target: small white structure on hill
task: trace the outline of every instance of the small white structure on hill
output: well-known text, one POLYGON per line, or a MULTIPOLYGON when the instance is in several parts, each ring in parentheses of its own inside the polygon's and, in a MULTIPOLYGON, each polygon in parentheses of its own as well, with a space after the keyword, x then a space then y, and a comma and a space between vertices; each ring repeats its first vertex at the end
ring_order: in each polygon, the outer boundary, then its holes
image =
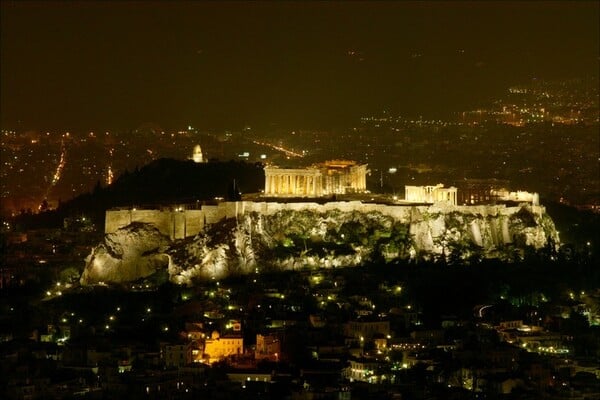
POLYGON ((203 163, 204 161, 204 159, 201 147, 199 144, 195 146, 193 150, 192 159, 195 163, 203 163))

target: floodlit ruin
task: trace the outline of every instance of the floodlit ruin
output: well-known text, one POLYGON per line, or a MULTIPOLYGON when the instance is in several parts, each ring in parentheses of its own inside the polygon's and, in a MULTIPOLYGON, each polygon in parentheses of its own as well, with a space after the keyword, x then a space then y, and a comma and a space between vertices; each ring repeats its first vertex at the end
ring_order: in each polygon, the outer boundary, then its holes
POLYGON ((265 184, 264 195, 268 197, 318 197, 338 194, 361 193, 366 191, 366 184, 367 164, 360 164, 354 161, 338 160, 333 160, 311 166, 307 168, 292 169, 273 166, 265 167, 265 184))
POLYGON ((445 188, 443 184, 438 184, 434 186, 405 186, 405 199, 407 202, 418 203, 427 203, 431 204, 438 203, 443 203, 451 205, 457 205, 457 188, 453 187, 445 188))

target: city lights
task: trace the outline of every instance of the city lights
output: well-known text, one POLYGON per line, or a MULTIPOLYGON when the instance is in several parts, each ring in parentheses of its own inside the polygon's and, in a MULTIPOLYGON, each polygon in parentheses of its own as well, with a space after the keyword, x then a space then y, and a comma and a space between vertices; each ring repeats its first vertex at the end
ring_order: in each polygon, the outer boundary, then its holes
POLYGON ((2 65, 0 72, 0 399, 49 398, 163 399, 256 398, 419 398, 536 399, 597 398, 600 386, 600 256, 597 244, 600 227, 600 92, 598 63, 600 2, 425 2, 299 2, 101 2, 0 2, 2 65))

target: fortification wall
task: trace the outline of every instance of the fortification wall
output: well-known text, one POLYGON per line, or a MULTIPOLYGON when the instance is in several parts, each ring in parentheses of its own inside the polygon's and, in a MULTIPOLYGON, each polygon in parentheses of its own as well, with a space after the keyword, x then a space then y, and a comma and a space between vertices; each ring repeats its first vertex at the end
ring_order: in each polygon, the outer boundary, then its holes
POLYGON ((131 214, 130 210, 108 210, 105 214, 105 234, 112 233, 116 231, 120 228, 129 225, 131 222, 131 214))
POLYGON ((173 239, 181 239, 186 237, 193 236, 202 231, 204 225, 203 210, 187 210, 183 211, 169 210, 139 209, 131 209, 129 210, 107 210, 105 217, 105 233, 112 233, 121 228, 134 222, 138 222, 151 224, 157 228, 162 234, 173 239))
POLYGON ((378 212, 392 217, 403 222, 410 222, 413 207, 414 208, 420 208, 424 211, 429 207, 425 206, 416 206, 404 205, 400 206, 370 203, 363 203, 359 201, 348 201, 346 202, 329 202, 322 204, 311 202, 278 203, 276 202, 241 202, 240 210, 239 214, 250 212, 256 212, 263 215, 271 215, 283 211, 298 211, 309 210, 320 213, 329 212, 335 210, 343 212, 352 212, 356 211, 365 212, 378 212))
MULTIPOLYGON (((354 201, 329 202, 322 204, 314 202, 293 202, 287 203, 239 201, 241 202, 223 202, 216 205, 204 205, 199 209, 179 211, 175 209, 153 210, 132 209, 128 210, 110 210, 106 212, 105 223, 105 233, 111 233, 133 222, 140 222, 152 224, 163 234, 173 239, 179 239, 194 236, 201 232, 207 224, 214 224, 225 218, 232 218, 251 212, 255 212, 264 215, 271 215, 285 210, 296 211, 310 210, 319 213, 324 213, 336 210, 343 212, 376 212, 389 216, 402 223, 417 224, 425 220, 423 215, 441 215, 451 213, 457 213, 482 217, 495 217, 502 216, 493 224, 500 224, 492 231, 499 232, 498 237, 494 236, 494 241, 508 243, 510 239, 508 232, 507 217, 521 210, 521 206, 507 207, 503 205, 489 205, 455 206, 446 204, 422 205, 411 205, 405 204, 393 205, 369 203, 354 201)), ((470 228, 475 242, 480 242, 481 233, 480 227, 475 224, 470 228)), ((544 207, 533 205, 530 210, 539 216, 546 212, 544 207)))
MULTIPOLYGON (((394 205, 370 203, 363 203, 359 201, 335 202, 329 202, 322 204, 311 202, 280 203, 276 202, 255 202, 245 201, 239 203, 237 216, 248 212, 256 212, 265 215, 271 215, 284 210, 300 211, 305 210, 310 210, 321 213, 336 210, 347 212, 359 211, 364 212, 378 212, 392 217, 401 222, 407 223, 414 220, 422 213, 435 214, 443 214, 455 212, 468 215, 473 215, 486 217, 502 215, 509 216, 521 210, 521 206, 507 207, 503 204, 497 205, 490 205, 456 206, 440 203, 432 205, 418 205, 402 204, 394 205)), ((544 206, 530 206, 532 212, 541 216, 545 211, 544 206)), ((232 211, 231 216, 235 216, 236 212, 232 211)), ((235 203, 227 203, 232 205, 235 203)))
POLYGON ((204 219, 205 212, 202 210, 186 210, 182 213, 184 213, 185 218, 183 222, 185 225, 185 235, 182 237, 187 237, 194 236, 201 232, 204 228, 205 224, 205 217, 204 219))
POLYGON ((126 226, 134 222, 140 222, 154 225, 161 233, 170 237, 173 236, 172 212, 167 210, 161 210, 145 209, 141 210, 137 209, 132 209, 128 210, 110 210, 106 212, 105 221, 105 233, 111 233, 122 227, 126 226))
POLYGON ((171 237, 174 230, 172 219, 173 219, 171 211, 157 210, 143 210, 136 210, 131 212, 131 222, 138 222, 152 224, 162 233, 171 237))

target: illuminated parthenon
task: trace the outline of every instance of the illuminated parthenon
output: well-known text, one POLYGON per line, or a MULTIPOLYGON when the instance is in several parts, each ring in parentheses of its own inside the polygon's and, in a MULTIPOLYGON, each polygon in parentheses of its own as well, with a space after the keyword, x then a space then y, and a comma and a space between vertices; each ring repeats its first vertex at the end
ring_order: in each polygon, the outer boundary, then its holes
POLYGON ((265 196, 286 197, 318 197, 337 194, 357 193, 366 192, 366 183, 367 165, 345 160, 334 160, 301 169, 280 168, 275 166, 265 166, 265 196))

